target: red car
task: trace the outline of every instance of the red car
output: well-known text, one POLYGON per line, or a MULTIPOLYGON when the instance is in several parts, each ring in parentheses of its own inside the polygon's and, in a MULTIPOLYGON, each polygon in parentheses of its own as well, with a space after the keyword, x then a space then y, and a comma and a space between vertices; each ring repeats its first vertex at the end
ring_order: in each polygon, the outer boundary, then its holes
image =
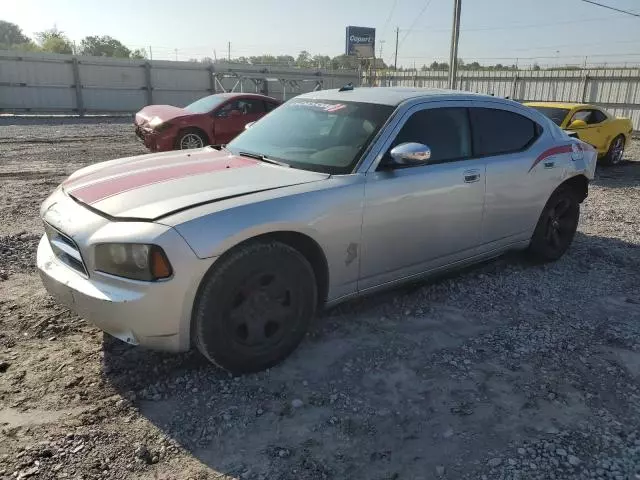
POLYGON ((135 115, 135 132, 149 150, 154 152, 181 149, 199 148, 209 145, 226 144, 242 131, 248 123, 255 121, 281 104, 278 100, 264 95, 241 93, 222 93, 208 96, 200 99, 183 108, 167 105, 151 105, 144 108, 135 115))

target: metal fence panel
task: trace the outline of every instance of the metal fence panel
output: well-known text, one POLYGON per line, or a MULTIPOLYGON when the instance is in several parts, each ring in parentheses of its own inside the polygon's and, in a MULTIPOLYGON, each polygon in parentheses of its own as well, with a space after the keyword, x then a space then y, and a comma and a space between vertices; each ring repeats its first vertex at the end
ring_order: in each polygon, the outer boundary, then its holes
POLYGON ((0 112, 26 112, 124 113, 132 113, 151 103, 183 106, 210 93, 226 91, 266 93, 281 100, 287 100, 302 93, 324 88, 334 88, 350 82, 359 85, 359 74, 355 71, 337 71, 236 64, 206 64, 190 62, 152 61, 5 51, 0 51, 0 112))
POLYGON ((139 89, 88 88, 84 88, 82 92, 85 112, 127 112, 136 111, 146 105, 146 92, 139 89))
MULTIPOLYGON (((212 65, 189 62, 155 61, 0 51, 0 111, 19 111, 42 112, 58 111, 84 113, 125 112, 132 113, 151 103, 183 106, 210 93, 225 91, 265 93, 281 100, 287 100, 297 95, 319 89, 336 88, 350 82, 356 85, 361 83, 357 71, 341 70, 336 71, 236 64, 229 63, 212 65)), ((640 69, 591 70, 495 71, 460 71, 457 87, 461 89, 524 101, 538 100, 595 103, 616 114, 633 118, 634 130, 640 130, 640 69)), ((447 71, 377 72, 374 84, 382 86, 396 85, 426 88, 447 88, 447 71)), ((365 71, 361 82, 368 86, 371 80, 365 71)))
MULTIPOLYGON (((520 101, 552 101, 596 104, 606 109, 612 114, 631 118, 636 131, 640 130, 640 69, 591 69, 585 70, 496 71, 485 70, 481 71, 471 71, 463 70, 459 72, 457 87, 462 90, 494 95, 500 97, 507 97, 520 101)), ((447 71, 403 71, 378 73, 375 80, 376 84, 382 86, 403 86, 429 88, 447 88, 447 71)), ((363 84, 370 84, 371 80, 366 71, 363 77, 363 84)))
POLYGON ((80 73, 80 77, 83 87, 92 87, 96 86, 101 87, 123 89, 138 89, 145 84, 143 65, 133 64, 135 65, 117 65, 114 69, 114 65, 91 63, 79 59, 80 73))

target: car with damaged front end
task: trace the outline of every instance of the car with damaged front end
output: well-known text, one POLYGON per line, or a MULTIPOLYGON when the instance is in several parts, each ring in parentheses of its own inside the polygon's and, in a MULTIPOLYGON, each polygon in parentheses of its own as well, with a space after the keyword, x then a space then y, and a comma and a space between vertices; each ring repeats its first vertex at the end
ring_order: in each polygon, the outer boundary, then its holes
POLYGON ((235 373, 263 370, 282 361, 297 347, 307 331, 317 309, 401 283, 490 258, 510 250, 524 250, 541 261, 557 260, 569 247, 576 230, 581 202, 586 198, 598 154, 587 144, 569 136, 543 114, 508 100, 462 92, 404 88, 347 88, 302 94, 282 105, 224 146, 144 155, 98 163, 73 173, 43 203, 40 211, 46 229, 38 247, 37 264, 45 287, 53 296, 102 330, 130 344, 179 352, 195 347, 211 361, 235 373))

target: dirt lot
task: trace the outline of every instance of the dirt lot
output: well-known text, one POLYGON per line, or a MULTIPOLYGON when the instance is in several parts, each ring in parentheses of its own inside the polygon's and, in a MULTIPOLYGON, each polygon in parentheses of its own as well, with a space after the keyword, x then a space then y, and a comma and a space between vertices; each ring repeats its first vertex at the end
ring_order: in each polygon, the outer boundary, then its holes
POLYGON ((143 153, 128 124, 116 121, 0 122, 0 234, 0 479, 32 478, 319 479, 639 479, 640 467, 640 139, 627 152, 627 162, 613 169, 598 169, 574 245, 561 262, 533 267, 516 254, 434 282, 346 304, 323 314, 297 352, 281 366, 261 374, 232 378, 207 364, 195 353, 174 356, 140 350, 103 338, 102 333, 55 304, 43 291, 34 268, 34 254, 41 229, 37 214, 40 202, 65 176, 80 167, 101 160, 143 153))

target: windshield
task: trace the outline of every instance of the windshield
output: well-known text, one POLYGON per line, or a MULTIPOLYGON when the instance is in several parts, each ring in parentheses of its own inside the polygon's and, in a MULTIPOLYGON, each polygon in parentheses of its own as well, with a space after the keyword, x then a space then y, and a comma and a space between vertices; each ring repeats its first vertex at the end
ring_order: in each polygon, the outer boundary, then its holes
POLYGON ((365 103, 317 100, 294 99, 277 108, 228 144, 227 148, 235 154, 242 152, 262 155, 289 164, 291 167, 334 174, 350 174, 369 143, 393 111, 392 106, 365 103))
POLYGON ((211 95, 200 99, 184 107, 184 110, 194 114, 201 114, 210 112, 216 107, 222 103, 226 100, 226 98, 218 95, 211 95))
POLYGON ((529 107, 538 111, 546 116, 552 120, 556 125, 560 126, 570 110, 569 109, 550 107, 534 106, 529 107))

